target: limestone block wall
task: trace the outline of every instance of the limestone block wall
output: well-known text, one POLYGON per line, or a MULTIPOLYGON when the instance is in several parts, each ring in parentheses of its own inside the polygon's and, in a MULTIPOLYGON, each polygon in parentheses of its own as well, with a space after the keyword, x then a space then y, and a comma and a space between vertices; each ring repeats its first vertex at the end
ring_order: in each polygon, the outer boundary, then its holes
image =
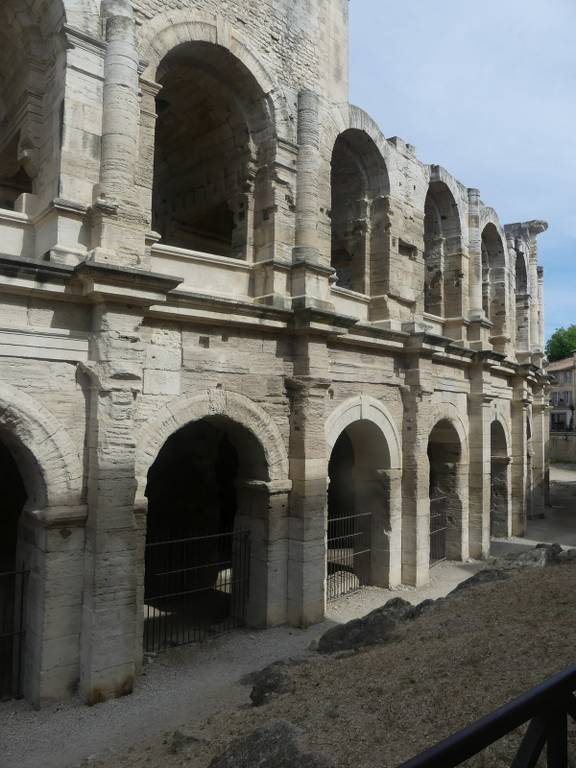
POLYGON ((347 0, 103 0, 5 1, 0 14, 0 437, 16 460, 29 495, 18 527, 17 562, 31 571, 27 606, 24 694, 37 703, 77 691, 90 703, 131 692, 142 662, 148 472, 173 434, 202 421, 222 429, 241 454, 243 473, 236 478, 237 524, 249 532, 252 544, 250 594, 245 619, 250 626, 307 625, 323 619, 326 609, 330 459, 343 434, 352 446, 354 503, 370 513, 371 562, 361 575, 375 585, 424 584, 430 579, 431 492, 447 497, 446 556, 459 559, 488 556, 494 513, 504 535, 522 535, 528 514, 540 514, 545 500, 548 454, 546 378, 543 373, 543 279, 536 240, 546 225, 538 221, 501 226, 497 213, 442 167, 420 163, 414 146, 385 134, 364 111, 348 104, 347 0))
POLYGON ((561 463, 576 463, 576 435, 564 434, 561 433, 557 434, 552 433, 550 437, 550 461, 561 463))

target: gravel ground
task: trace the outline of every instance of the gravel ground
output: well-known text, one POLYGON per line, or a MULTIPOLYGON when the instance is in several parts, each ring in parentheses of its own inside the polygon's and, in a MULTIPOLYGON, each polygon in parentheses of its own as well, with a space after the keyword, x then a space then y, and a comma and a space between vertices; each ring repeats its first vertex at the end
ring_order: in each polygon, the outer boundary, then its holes
MULTIPOLYGON (((566 564, 546 569, 523 569, 508 581, 485 584, 448 601, 440 601, 430 613, 402 627, 395 642, 341 658, 315 657, 293 667, 294 691, 258 709, 247 705, 250 687, 245 687, 244 706, 238 707, 237 702, 202 723, 195 720, 182 728, 189 741, 173 750, 173 732, 137 744, 131 751, 108 760, 90 762, 94 768, 171 768, 175 766, 206 768, 213 757, 221 752, 230 739, 275 719, 286 719, 304 730, 310 749, 334 755, 340 768, 390 768, 573 663, 576 640, 576 565, 566 564)), ((510 765, 513 741, 509 740, 470 764, 498 768, 510 765)))
POLYGON ((401 596, 414 604, 429 597, 436 598, 444 595, 483 566, 480 562, 466 563, 443 563, 433 570, 430 585, 419 589, 402 587, 397 590, 366 588, 330 604, 326 622, 304 631, 284 627, 258 632, 240 631, 209 644, 170 651, 155 658, 140 678, 133 696, 89 708, 77 700, 43 708, 39 713, 24 702, 0 703, 0 768, 74 768, 85 758, 121 754, 144 736, 156 736, 169 729, 175 730, 186 718, 202 722, 228 705, 239 706, 246 701, 246 690, 240 681, 246 675, 274 661, 291 657, 307 658, 309 645, 331 626, 363 615, 388 601, 391 597, 401 596))

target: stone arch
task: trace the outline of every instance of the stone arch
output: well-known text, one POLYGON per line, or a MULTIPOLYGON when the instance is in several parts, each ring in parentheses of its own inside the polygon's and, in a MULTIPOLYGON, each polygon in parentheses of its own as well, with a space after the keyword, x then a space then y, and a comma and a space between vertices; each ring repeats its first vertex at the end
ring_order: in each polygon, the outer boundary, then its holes
POLYGON ((361 128, 349 128, 338 135, 332 149, 330 164, 330 205, 331 263, 336 275, 336 285, 364 294, 370 294, 372 283, 378 281, 387 256, 387 236, 386 225, 388 209, 386 198, 390 187, 387 167, 379 148, 368 133, 361 128))
POLYGON ((328 453, 332 451, 337 440, 343 431, 356 421, 369 421, 373 423, 380 429, 384 436, 389 449, 389 468, 401 470, 402 466, 402 451, 400 435, 389 412, 383 403, 368 395, 359 395, 346 401, 336 408, 328 417, 325 430, 328 453))
POLYGON ((224 48, 246 67, 255 79, 262 91, 266 96, 278 136, 289 141, 295 141, 295 127, 289 117, 286 98, 279 86, 271 76, 259 58, 252 50, 249 44, 231 24, 221 16, 189 9, 175 12, 171 11, 159 14, 142 27, 139 37, 139 48, 146 65, 143 75, 146 80, 154 80, 161 61, 177 46, 191 42, 208 43, 224 48))
POLYGON ((78 450, 64 428, 48 410, 30 396, 6 384, 0 384, 0 429, 7 445, 13 452, 19 463, 28 494, 27 511, 37 512, 46 508, 79 504, 82 492, 82 467, 78 450))
POLYGON ((445 559, 456 560, 466 559, 468 552, 468 525, 469 521, 467 488, 468 478, 468 451, 466 435, 463 422, 451 407, 435 411, 433 423, 428 435, 427 446, 427 453, 429 465, 429 493, 430 523, 429 534, 430 556, 430 566, 445 559))
POLYGON ((367 395, 360 395, 344 402, 331 413, 326 422, 325 429, 329 460, 328 467, 329 482, 326 526, 327 530, 326 570, 328 599, 336 598, 360 585, 395 586, 401 581, 401 558, 400 547, 401 525, 401 443, 398 431, 388 411, 383 403, 367 395))
POLYGON ((497 422, 502 428, 504 435, 507 450, 509 455, 511 454, 512 438, 511 428, 506 418, 502 414, 496 411, 492 415, 492 422, 497 422))
POLYGON ((481 211, 480 224, 482 255, 483 289, 483 306, 487 316, 493 325, 491 339, 495 349, 499 352, 506 353, 507 344, 510 340, 508 324, 509 294, 508 287, 510 283, 509 255, 505 233, 493 209, 485 209, 481 211))
POLYGON ((349 104, 345 104, 330 109, 322 123, 322 137, 321 144, 327 153, 331 153, 338 136, 349 130, 355 130, 360 131, 370 138, 380 154, 388 174, 387 183, 388 188, 387 193, 391 193, 391 187, 395 182, 390 176, 390 171, 392 167, 390 145, 380 128, 370 115, 360 108, 349 104))
POLYGON ((449 179, 449 175, 433 168, 424 206, 424 223, 425 311, 442 318, 462 317, 466 287, 462 283, 462 254, 463 216, 453 184, 449 185, 444 179, 449 179))
POLYGON ((463 189, 459 182, 443 167, 438 165, 430 165, 430 183, 439 182, 447 187, 455 203, 459 222, 459 229, 463 237, 468 229, 467 212, 466 207, 463 201, 467 198, 467 193, 463 193, 463 189))
MULTIPOLYGON (((156 515, 156 524, 148 528, 149 519, 140 526, 143 533, 148 526, 147 543, 156 544, 177 539, 173 543, 205 537, 201 550, 190 550, 185 556, 190 558, 190 576, 203 573, 209 562, 214 566, 205 571, 206 578, 213 579, 218 572, 216 551, 224 546, 223 557, 233 568, 232 555, 220 536, 230 537, 235 531, 248 534, 250 563, 248 593, 242 601, 237 618, 251 626, 268 626, 286 621, 287 599, 285 579, 286 549, 275 535, 275 523, 287 515, 290 484, 287 452, 279 429, 270 416, 259 406, 243 395, 214 388, 195 395, 174 399, 137 436, 136 473, 138 486, 137 507, 140 512, 156 515), (188 448, 191 461, 190 476, 200 482, 199 496, 188 486, 189 477, 180 476, 174 499, 166 502, 167 495, 160 493, 179 459, 186 458, 188 448), (224 486, 219 485, 217 464, 223 456, 214 441, 226 440, 226 450, 224 486), (155 495, 148 498, 147 480, 156 483, 155 495), (191 503, 185 502, 189 493, 191 503)), ((153 609, 167 583, 152 561, 146 559, 142 538, 141 561, 145 576, 137 600, 153 609)), ((140 627, 145 643, 154 636, 155 612, 147 610, 146 619, 139 607, 140 627)), ((209 602, 214 598, 213 582, 199 585, 209 602)), ((204 610, 184 601, 178 610, 204 610)), ((230 619, 234 604, 225 607, 225 616, 230 619)))
POLYGON ((456 432, 460 441, 461 451, 460 464, 468 464, 469 460, 469 453, 468 436, 467 428, 456 406, 451 403, 445 403, 434 408, 433 417, 430 424, 429 435, 433 430, 441 421, 445 421, 449 422, 456 432))
POLYGON ((211 416, 223 416, 245 428, 255 436, 263 449, 267 464, 270 482, 287 482, 289 471, 287 450, 279 428, 268 414, 259 406, 243 395, 218 389, 214 389, 192 396, 177 398, 170 403, 149 423, 142 428, 137 438, 136 475, 138 484, 138 500, 143 501, 147 474, 162 447, 170 436, 189 423, 211 416))

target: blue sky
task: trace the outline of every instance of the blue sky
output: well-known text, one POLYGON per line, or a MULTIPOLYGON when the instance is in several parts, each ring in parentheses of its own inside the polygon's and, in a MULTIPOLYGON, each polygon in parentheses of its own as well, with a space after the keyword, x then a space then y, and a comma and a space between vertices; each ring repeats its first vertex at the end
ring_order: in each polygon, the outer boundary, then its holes
POLYGON ((351 101, 372 114, 387 137, 397 135, 416 146, 420 161, 443 165, 465 185, 480 188, 483 202, 496 208, 502 223, 540 219, 548 221, 551 229, 540 238, 540 263, 545 267, 547 336, 558 326, 576 322, 576 0, 482 0, 482 4, 461 0, 351 0, 351 101))

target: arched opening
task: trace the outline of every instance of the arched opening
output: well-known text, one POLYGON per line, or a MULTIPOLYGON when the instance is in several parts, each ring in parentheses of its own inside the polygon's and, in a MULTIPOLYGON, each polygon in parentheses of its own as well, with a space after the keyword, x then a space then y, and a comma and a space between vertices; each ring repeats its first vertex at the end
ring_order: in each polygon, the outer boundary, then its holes
POLYGON ((263 448, 251 432, 226 418, 214 416, 190 423, 171 436, 163 446, 149 471, 146 492, 148 503, 145 576, 144 650, 160 650, 166 647, 199 641, 242 624, 246 621, 249 596, 250 565, 250 520, 252 516, 264 516, 266 501, 257 484, 269 480, 263 448))
POLYGON ((462 449, 458 433, 452 424, 446 419, 436 424, 429 437, 427 452, 429 463, 430 533, 430 565, 432 566, 447 559, 454 560, 461 559, 462 533, 462 501, 460 497, 459 478, 459 471, 462 454, 462 449))
POLYGON ((506 262, 504 244, 496 226, 490 222, 484 229, 482 233, 483 298, 483 308, 487 317, 493 325, 491 339, 494 347, 498 352, 503 352, 507 340, 506 333, 506 262))
POLYGON ((332 600, 366 585, 387 586, 390 566, 390 478, 387 471, 390 465, 389 451, 384 435, 374 423, 366 420, 360 420, 345 428, 334 445, 329 462, 328 510, 327 523, 327 599, 332 600))
POLYGON ((29 69, 23 32, 18 23, 19 15, 14 8, 10 9, 11 2, 0 6, 0 208, 14 210, 17 201, 21 194, 32 192, 32 182, 25 168, 26 162, 28 156, 26 134, 30 126, 32 112, 29 91, 29 69))
POLYGON ((529 331, 530 301, 528 289, 528 279, 525 259, 523 253, 519 250, 516 251, 515 272, 515 297, 516 319, 516 348, 517 352, 528 352, 529 348, 529 331))
POLYGON ((459 259, 461 228, 457 204, 448 186, 444 182, 435 181, 430 184, 425 203, 425 248, 424 252, 425 272, 425 312, 443 318, 454 318, 462 316, 462 273, 459 259))
POLYGON ((382 155, 373 141, 365 132, 357 129, 349 129, 338 136, 333 149, 331 165, 331 264, 335 272, 337 286, 365 294, 370 294, 371 262, 375 262, 385 254, 384 230, 382 213, 383 199, 389 192, 388 174, 382 155))
POLYGON ((18 695, 21 691, 20 681, 22 669, 22 646, 20 632, 23 628, 24 566, 19 544, 19 524, 21 514, 27 499, 27 493, 16 460, 4 441, 0 439, 0 479, 2 490, 2 503, 0 507, 0 700, 18 695))
POLYGON ((509 468, 510 460, 506 437, 504 429, 500 422, 494 421, 491 426, 491 482, 490 527, 491 535, 495 537, 507 537, 509 533, 509 468))
POLYGON ((274 208, 271 195, 268 169, 275 152, 275 134, 267 100, 252 74, 226 49, 209 43, 193 42, 177 46, 161 62, 156 78, 163 87, 157 99, 153 196, 153 229, 160 234, 162 244, 239 259, 253 259, 269 245, 274 208))

